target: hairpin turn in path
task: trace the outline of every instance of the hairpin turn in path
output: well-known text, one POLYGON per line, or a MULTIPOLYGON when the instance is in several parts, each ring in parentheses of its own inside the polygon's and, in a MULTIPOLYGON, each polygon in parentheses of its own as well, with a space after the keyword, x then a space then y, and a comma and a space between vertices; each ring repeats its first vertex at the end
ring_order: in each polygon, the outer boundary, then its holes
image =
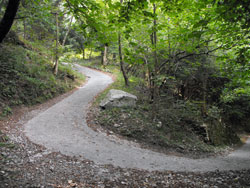
POLYGON ((25 124, 25 134, 34 143, 42 145, 53 151, 57 151, 69 156, 77 156, 91 160, 98 164, 110 164, 124 168, 137 168, 151 171, 155 170, 188 171, 193 172, 198 171, 202 172, 220 170, 238 170, 250 168, 250 142, 249 138, 244 146, 226 156, 221 156, 202 159, 193 159, 167 155, 140 148, 138 144, 125 140, 120 139, 113 136, 109 136, 101 132, 96 132, 87 126, 86 119, 87 110, 91 102, 97 94, 105 89, 112 81, 111 77, 103 73, 82 66, 76 65, 76 68, 82 73, 89 77, 88 81, 85 85, 68 97, 36 116, 25 124))

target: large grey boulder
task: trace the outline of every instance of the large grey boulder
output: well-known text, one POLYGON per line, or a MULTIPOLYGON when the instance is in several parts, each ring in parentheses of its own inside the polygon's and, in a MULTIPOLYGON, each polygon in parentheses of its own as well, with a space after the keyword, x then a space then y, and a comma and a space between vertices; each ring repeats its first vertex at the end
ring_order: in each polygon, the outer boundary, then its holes
POLYGON ((111 89, 108 93, 106 97, 101 101, 100 106, 103 109, 111 108, 116 107, 134 107, 136 104, 137 98, 136 96, 129 93, 125 92, 121 90, 119 90, 111 89))

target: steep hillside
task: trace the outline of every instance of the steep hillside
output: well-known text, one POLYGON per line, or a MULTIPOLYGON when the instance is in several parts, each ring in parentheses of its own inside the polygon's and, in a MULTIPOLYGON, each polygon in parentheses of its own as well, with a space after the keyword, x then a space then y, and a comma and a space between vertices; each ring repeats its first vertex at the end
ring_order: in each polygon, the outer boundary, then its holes
POLYGON ((51 56, 45 51, 41 51, 42 48, 33 44, 25 44, 24 42, 13 40, 9 40, 0 46, 0 107, 1 117, 8 115, 12 112, 11 108, 21 104, 30 105, 43 102, 48 99, 52 98, 73 88, 83 80, 83 76, 75 72, 68 65, 60 65, 58 74, 55 76, 52 71, 53 65, 51 56))

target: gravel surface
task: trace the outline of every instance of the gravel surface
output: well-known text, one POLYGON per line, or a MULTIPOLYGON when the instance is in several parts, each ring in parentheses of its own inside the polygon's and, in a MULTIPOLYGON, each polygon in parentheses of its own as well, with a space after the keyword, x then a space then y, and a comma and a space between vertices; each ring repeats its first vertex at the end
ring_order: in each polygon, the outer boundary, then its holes
POLYGON ((37 144, 42 145, 51 150, 69 156, 76 156, 83 157, 92 161, 97 164, 106 165, 110 164, 124 168, 134 168, 152 171, 156 170, 189 171, 195 172, 198 171, 232 170, 238 170, 250 168, 250 140, 241 148, 226 156, 211 157, 204 159, 193 159, 182 157, 167 155, 142 148, 136 143, 118 138, 114 135, 108 135, 105 133, 92 130, 86 123, 86 115, 89 104, 97 94, 109 85, 112 81, 111 77, 103 73, 85 67, 77 66, 78 70, 89 77, 87 84, 68 97, 35 117, 25 124, 25 134, 31 141, 37 144))
MULTIPOLYGON (((0 147, 0 187, 84 187, 143 187, 216 187, 250 187, 250 170, 229 170, 227 171, 217 170, 210 172, 189 172, 184 169, 178 172, 174 171, 166 170, 159 171, 155 170, 147 170, 135 168, 122 168, 115 165, 98 163, 88 159, 85 155, 68 156, 56 151, 55 149, 36 144, 32 142, 26 137, 23 125, 42 114, 50 109, 42 106, 41 108, 25 114, 19 121, 11 120, 3 125, 7 128, 5 132, 10 138, 6 143, 6 147, 0 147)), ((114 143, 118 143, 123 144, 123 141, 113 136, 103 135, 106 137, 111 137, 114 143)), ((239 156, 235 156, 236 159, 246 154, 245 150, 239 150, 239 156)), ((177 166, 179 163, 176 159, 173 163, 177 166)), ((97 153, 93 153, 93 158, 96 159, 97 153)), ((98 135, 102 133, 95 132, 98 135)), ((136 144, 132 143, 134 148, 136 144)), ((74 134, 71 138, 74 138, 74 134)), ((244 156, 242 160, 244 162, 244 156)), ((247 164, 245 167, 248 168, 247 164)))
POLYGON ((57 152, 53 152, 42 147, 31 143, 27 139, 18 129, 14 133, 12 129, 12 136, 16 136, 14 141, 13 137, 10 143, 15 144, 14 148, 2 147, 0 153, 1 158, 0 167, 0 187, 6 188, 13 187, 74 187, 84 188, 99 187, 131 187, 135 188, 144 187, 201 187, 206 188, 215 187, 250 187, 250 170, 232 171, 219 171, 199 173, 200 172, 181 172, 163 171, 165 172, 154 171, 150 172, 145 170, 131 169, 115 167, 111 165, 98 165, 91 161, 63 155, 57 152))

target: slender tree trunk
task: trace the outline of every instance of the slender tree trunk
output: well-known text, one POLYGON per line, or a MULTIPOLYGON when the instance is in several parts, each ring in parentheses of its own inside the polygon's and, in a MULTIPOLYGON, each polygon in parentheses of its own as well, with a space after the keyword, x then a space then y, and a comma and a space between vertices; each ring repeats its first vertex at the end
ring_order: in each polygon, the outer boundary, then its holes
POLYGON ((26 41, 26 21, 24 17, 23 22, 23 36, 26 41))
MULTIPOLYGON (((120 66, 124 79, 125 82, 125 86, 129 86, 129 82, 124 66, 124 64, 122 52, 121 38, 121 34, 119 31, 118 36, 118 40, 119 54, 120 62, 120 66)), ((123 0, 120 0, 121 5, 123 2, 123 0)))
POLYGON ((85 58, 85 49, 83 45, 82 50, 82 54, 84 60, 85 58))
POLYGON ((144 78, 145 78, 147 82, 147 85, 150 89, 150 81, 151 83, 150 78, 150 71, 147 58, 145 57, 143 58, 144 62, 146 69, 145 67, 144 78))
POLYGON ((107 55, 108 49, 108 45, 109 44, 105 43, 103 52, 102 53, 102 65, 105 67, 107 64, 107 55))
POLYGON ((129 86, 129 81, 125 70, 124 65, 122 53, 121 39, 121 35, 119 32, 118 37, 118 41, 119 51, 120 63, 120 67, 124 78, 125 84, 125 86, 129 86))
POLYGON ((101 53, 101 65, 103 65, 103 60, 104 54, 104 50, 102 50, 101 53))
MULTIPOLYGON (((159 68, 157 54, 157 34, 156 29, 157 23, 155 18, 154 17, 153 24, 153 32, 151 36, 151 38, 153 49, 154 63, 154 67, 151 73, 151 89, 152 87, 151 94, 151 99, 153 103, 152 110, 152 119, 154 119, 156 118, 157 108, 157 99, 159 95, 159 89, 156 82, 156 76, 157 78, 159 68)), ((153 4, 153 12, 155 16, 156 14, 156 6, 157 5, 153 4)))
POLYGON ((16 15, 20 2, 20 0, 9 0, 8 3, 5 13, 0 23, 0 43, 2 42, 5 37, 8 33, 14 21, 14 19, 16 15))
POLYGON ((79 46, 80 44, 80 49, 82 53, 82 59, 85 59, 85 48, 84 43, 80 43, 79 46))
POLYGON ((116 54, 114 52, 112 55, 112 59, 113 63, 116 63, 116 54))
MULTIPOLYGON (((156 19, 154 19, 154 24, 153 22, 154 26, 153 37, 154 44, 153 42, 154 48, 154 55, 155 67, 154 65, 155 69, 155 75, 159 74, 158 73, 159 68, 157 54, 157 48, 156 50, 157 46, 157 34, 156 29, 157 23, 156 19)), ((154 16, 156 13, 156 6, 154 3, 153 7, 154 5, 154 16)))
MULTIPOLYGON (((209 73, 205 72, 203 74, 203 101, 202 114, 204 117, 207 116, 207 86, 208 78, 208 74, 209 73)), ((203 70, 205 71, 205 67, 203 70)))
POLYGON ((67 31, 64 37, 63 41, 62 46, 64 46, 68 35, 71 29, 73 19, 73 15, 70 20, 70 23, 67 31))
POLYGON ((91 59, 92 57, 93 48, 91 46, 90 51, 90 53, 88 59, 91 59))
MULTIPOLYGON (((155 18, 154 21, 154 30, 153 34, 154 42, 154 72, 155 78, 159 73, 159 66, 157 52, 157 30, 156 32, 157 22, 155 18)), ((155 82, 154 93, 154 97, 158 97, 159 93, 159 89, 156 83, 155 82)), ((154 3, 153 7, 154 5, 154 16, 156 13, 156 6, 154 3)))
MULTIPOLYGON (((151 35, 150 36, 151 41, 153 50, 154 63, 152 67, 149 67, 150 85, 151 94, 151 98, 152 102, 155 102, 157 97, 159 93, 158 88, 156 82, 156 76, 158 75, 159 69, 157 54, 157 34, 156 30, 157 22, 155 18, 153 21, 153 31, 151 35)), ((156 6, 157 5, 153 4, 153 10, 154 16, 156 13, 156 6)))
POLYGON ((58 65, 59 55, 58 51, 59 39, 59 33, 58 18, 58 13, 56 13, 56 48, 55 61, 54 70, 54 74, 57 75, 58 71, 58 65))

